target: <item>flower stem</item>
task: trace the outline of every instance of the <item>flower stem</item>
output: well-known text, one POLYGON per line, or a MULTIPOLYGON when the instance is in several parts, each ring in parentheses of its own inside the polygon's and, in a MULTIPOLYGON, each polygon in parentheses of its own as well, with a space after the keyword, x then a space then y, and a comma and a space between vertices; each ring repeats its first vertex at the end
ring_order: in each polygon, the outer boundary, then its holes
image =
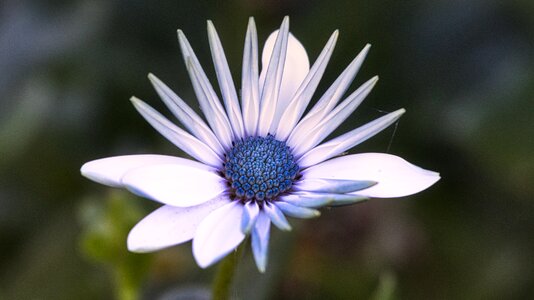
POLYGON ((238 260, 242 253, 245 244, 244 242, 239 245, 234 252, 228 255, 220 262, 212 284, 212 300, 225 300, 230 299, 230 290, 235 272, 238 262, 238 260))
POLYGON ((139 291, 139 286, 132 281, 127 274, 124 274, 123 270, 118 270, 115 272, 116 280, 116 299, 121 300, 136 300, 140 298, 139 291))

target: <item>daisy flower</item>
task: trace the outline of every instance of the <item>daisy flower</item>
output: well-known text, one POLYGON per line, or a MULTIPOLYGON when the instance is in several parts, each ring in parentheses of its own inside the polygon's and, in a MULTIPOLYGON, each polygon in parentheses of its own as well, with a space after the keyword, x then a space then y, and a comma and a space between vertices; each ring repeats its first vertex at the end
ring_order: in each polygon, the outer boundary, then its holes
POLYGON ((283 231, 292 230, 287 218, 312 218, 320 215, 318 208, 351 204, 373 198, 401 197, 422 191, 440 179, 439 174, 418 167, 397 156, 381 153, 345 154, 351 149, 394 123, 406 110, 400 109, 334 138, 324 141, 341 123, 347 119, 370 92, 379 78, 373 77, 349 95, 342 99, 360 67, 370 47, 365 47, 305 114, 333 51, 339 33, 335 30, 311 67, 304 47, 289 31, 289 20, 286 16, 278 30, 271 34, 264 45, 260 73, 257 34, 254 20, 250 18, 245 38, 240 95, 234 84, 220 40, 212 23, 208 21, 208 38, 221 96, 214 90, 183 32, 178 29, 178 38, 185 63, 204 118, 200 116, 166 85, 151 73, 148 77, 158 94, 182 126, 177 126, 140 99, 132 97, 131 101, 140 114, 161 134, 193 159, 161 155, 131 155, 103 158, 82 165, 81 173, 89 179, 108 186, 125 188, 135 194, 165 204, 139 222, 130 232, 127 241, 128 250, 135 252, 149 252, 176 245, 192 240, 192 250, 198 265, 203 268, 210 266, 228 254, 250 235, 252 252, 258 269, 262 272, 266 269, 271 224, 283 231))

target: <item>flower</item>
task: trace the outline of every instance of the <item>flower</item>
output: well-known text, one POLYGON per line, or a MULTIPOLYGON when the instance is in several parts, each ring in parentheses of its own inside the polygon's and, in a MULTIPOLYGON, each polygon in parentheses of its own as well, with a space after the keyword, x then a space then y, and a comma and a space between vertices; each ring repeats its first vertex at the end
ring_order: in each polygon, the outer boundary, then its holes
POLYGON ((256 265, 262 273, 266 268, 271 223, 283 231, 292 229, 286 217, 309 218, 320 216, 319 207, 353 204, 374 197, 382 198, 406 196, 424 190, 440 179, 439 174, 419 168, 396 156, 382 153, 342 154, 395 122, 406 110, 400 109, 332 139, 323 142, 357 107, 369 93, 379 78, 373 77, 340 102, 366 56, 370 45, 363 49, 305 115, 305 111, 320 81, 338 38, 338 31, 333 33, 311 68, 304 47, 289 31, 289 20, 286 16, 280 28, 269 36, 263 50, 261 75, 258 70, 258 55, 257 34, 253 18, 249 19, 244 48, 240 102, 218 35, 212 23, 208 21, 209 44, 222 97, 222 104, 182 31, 178 30, 178 38, 194 89, 207 123, 178 96, 154 75, 149 74, 149 78, 160 97, 186 130, 178 127, 137 97, 130 98, 136 109, 156 130, 195 160, 163 155, 127 155, 94 160, 83 165, 80 172, 90 179, 109 186, 126 188, 135 194, 165 204, 139 222, 130 232, 127 240, 128 250, 136 252, 150 252, 192 240, 193 254, 199 266, 205 268, 215 263, 234 249, 249 235, 256 265))

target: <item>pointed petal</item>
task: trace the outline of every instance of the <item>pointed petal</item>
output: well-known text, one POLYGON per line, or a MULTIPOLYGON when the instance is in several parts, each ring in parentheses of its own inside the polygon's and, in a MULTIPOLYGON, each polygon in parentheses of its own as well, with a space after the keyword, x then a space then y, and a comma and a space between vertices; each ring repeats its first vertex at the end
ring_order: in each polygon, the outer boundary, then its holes
POLYGON ((390 154, 374 153, 365 153, 338 157, 309 168, 303 171, 303 178, 324 178, 358 180, 370 180, 378 182, 378 184, 367 189, 356 192, 359 195, 382 198, 397 197, 405 196, 417 193, 431 186, 440 179, 439 174, 432 171, 425 170, 410 163, 399 157, 390 154))
POLYGON ((203 120, 188 105, 165 84, 155 76, 149 73, 148 77, 160 97, 169 109, 175 116, 185 127, 192 134, 211 148, 215 152, 220 155, 221 155, 225 152, 219 141, 215 135, 203 120))
POLYGON ((378 76, 375 76, 360 87, 341 103, 313 128, 311 132, 308 132, 304 135, 297 137, 295 135, 295 143, 299 143, 293 150, 293 154, 297 157, 308 151, 324 140, 329 135, 344 121, 349 117, 370 92, 378 80, 378 76))
POLYGON ((301 180, 294 185, 295 190, 322 193, 337 193, 341 194, 346 193, 353 192, 368 188, 378 183, 374 181, 364 180, 352 180, 336 179, 316 178, 311 179, 305 179, 301 180))
POLYGON ((349 87, 361 66, 368 52, 370 46, 368 43, 364 48, 349 65, 324 94, 319 100, 297 125, 290 135, 287 142, 290 147, 294 148, 298 146, 301 138, 321 122, 328 113, 330 113, 349 87))
POLYGON ((271 128, 277 107, 285 61, 286 57, 289 31, 289 18, 285 17, 279 30, 280 34, 277 34, 277 36, 269 63, 265 73, 265 78, 263 86, 260 82, 260 92, 261 96, 260 105, 260 116, 258 126, 258 134, 261 136, 266 136, 271 128))
POLYGON ((211 51, 219 84, 223 98, 227 114, 234 133, 237 138, 243 138, 245 133, 244 132, 242 116, 238 98, 233 80, 223 48, 215 28, 212 22, 208 20, 208 34, 211 51))
POLYGON ((263 210, 269 217, 273 224, 281 230, 284 231, 290 231, 291 227, 289 223, 280 209, 275 206, 277 205, 274 205, 268 202, 265 202, 263 206, 263 210))
POLYGON ((199 69, 200 65, 196 65, 192 59, 188 59, 187 66, 192 84, 202 109, 209 124, 223 146, 227 149, 229 149, 234 138, 230 124, 225 112, 221 105, 219 100, 207 78, 203 75, 203 71, 199 69))
POLYGON ((178 29, 178 37, 184 60, 186 64, 194 90, 202 109, 211 128, 214 132, 223 146, 227 149, 229 148, 233 139, 233 133, 225 112, 214 90, 201 66, 188 41, 182 31, 178 29))
POLYGON ((313 113, 317 111, 322 111, 326 110, 327 112, 331 111, 341 97, 349 87, 355 77, 359 71, 371 47, 371 44, 366 44, 364 47, 336 80, 328 90, 332 89, 333 94, 329 94, 328 91, 325 94, 312 108, 309 113, 313 113), (325 96, 328 94, 338 99, 334 101, 330 98, 325 96))
POLYGON ((258 71, 258 47, 257 34, 254 19, 250 17, 245 40, 242 69, 242 89, 241 94, 242 98, 243 122, 247 136, 255 136, 257 132, 257 128, 259 117, 259 105, 260 98, 259 94, 258 71))
POLYGON ((316 208, 326 206, 336 206, 343 205, 352 204, 368 200, 368 198, 364 196, 355 194, 339 194, 327 193, 305 192, 297 192, 281 197, 280 200, 298 206, 303 207, 307 207, 316 208))
MULTIPOLYGON (((297 38, 295 38, 293 34, 289 33, 288 38, 286 56, 284 61, 282 81, 281 84, 279 97, 283 104, 287 104, 291 99, 303 81, 310 69, 308 56, 304 47, 297 38)), ((262 54, 262 66, 269 66, 272 55, 275 49, 275 45, 279 30, 275 30, 268 38, 265 43, 262 54)), ((260 82, 266 81, 265 80, 267 68, 265 68, 260 76, 260 82)))
POLYGON ((194 237, 197 228, 201 221, 213 211, 230 201, 225 197, 218 197, 202 204, 190 207, 177 207, 166 205, 156 210, 147 216, 134 226, 128 236, 127 243, 129 251, 141 253, 155 251, 189 241, 194 237))
POLYGON ((201 163, 183 158, 163 155, 148 155, 129 155, 104 158, 91 161, 84 164, 81 168, 81 174, 86 177, 96 182, 113 187, 122 187, 121 178, 129 171, 141 167, 156 164, 177 164, 190 166, 209 171, 214 169, 201 163))
POLYGON ((241 224, 241 229, 244 234, 248 234, 253 227, 255 223, 259 213, 259 208, 256 202, 257 201, 250 201, 246 203, 245 203, 243 211, 242 223, 241 224))
MULTIPOLYGON (((282 79, 275 113, 271 125, 269 132, 274 133, 277 128, 282 115, 286 109, 298 88, 302 83, 304 79, 309 72, 309 60, 305 49, 299 41, 290 33, 289 34, 287 44, 287 50, 285 56, 282 79)), ((271 34, 265 43, 262 56, 262 64, 264 67, 269 65, 279 31, 277 30, 271 34)), ((260 76, 260 86, 263 86, 263 83, 267 74, 267 68, 264 68, 260 76)))
POLYGON ((193 239, 193 254, 199 266, 205 268, 216 262, 225 256, 238 246, 242 242, 245 237, 241 230, 241 222, 243 206, 237 200, 232 202, 210 213, 200 224, 193 239))
POLYGON ((140 167, 130 171, 125 174, 122 179, 122 184, 129 190, 138 195, 169 205, 181 207, 195 206, 210 200, 223 193, 226 189, 226 185, 225 180, 212 171, 208 171, 186 165, 176 164, 159 164, 140 167))
POLYGON ((262 273, 264 273, 266 269, 268 257, 268 249, 270 234, 270 220, 268 216, 264 213, 260 213, 258 216, 257 221, 252 232, 251 244, 255 261, 259 271, 262 273))
MULTIPOLYGON (((338 36, 338 31, 336 30, 331 36, 324 48, 298 89, 287 106, 282 112, 280 120, 284 122, 279 123, 277 128, 276 135, 277 139, 285 141, 303 114, 311 99, 323 75, 329 60, 333 52, 338 36)), ((285 72, 284 74, 283 85, 285 82, 285 72)))
POLYGON ((312 218, 319 217, 321 213, 317 210, 305 207, 299 206, 294 205, 286 202, 280 201, 278 201, 274 204, 286 215, 287 215, 291 217, 309 219, 307 218, 312 218))
POLYGON ((281 196, 279 199, 284 202, 303 207, 309 207, 314 208, 326 206, 330 205, 333 200, 330 194, 321 194, 321 196, 317 196, 320 194, 311 193, 307 192, 296 192, 291 194, 281 196))
POLYGON ((404 109, 399 109, 364 125, 340 136, 318 146, 306 153, 299 159, 298 163, 301 168, 306 168, 336 156, 364 141, 372 137, 396 121, 405 111, 404 109))
POLYGON ((367 201, 369 199, 368 197, 355 194, 345 194, 343 195, 350 196, 355 196, 353 197, 339 197, 328 206, 332 207, 346 206, 350 205, 367 201))
POLYGON ((221 157, 208 146, 196 138, 175 125, 164 117, 151 107, 139 99, 132 97, 131 100, 133 104, 140 114, 161 134, 179 148, 194 158, 208 165, 215 167, 219 167, 222 163, 221 157))

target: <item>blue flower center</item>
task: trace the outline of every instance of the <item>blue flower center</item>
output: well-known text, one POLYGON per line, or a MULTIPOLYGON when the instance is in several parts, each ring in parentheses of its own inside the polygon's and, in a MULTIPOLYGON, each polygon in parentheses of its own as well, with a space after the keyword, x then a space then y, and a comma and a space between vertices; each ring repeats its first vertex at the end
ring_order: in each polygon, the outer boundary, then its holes
POLYGON ((232 198, 243 200, 255 200, 259 201, 268 200, 273 200, 279 195, 289 190, 298 174, 299 168, 293 156, 289 147, 284 142, 276 140, 271 134, 266 137, 248 137, 244 139, 233 143, 233 147, 225 156, 225 162, 223 165, 223 174, 229 182, 232 198))

